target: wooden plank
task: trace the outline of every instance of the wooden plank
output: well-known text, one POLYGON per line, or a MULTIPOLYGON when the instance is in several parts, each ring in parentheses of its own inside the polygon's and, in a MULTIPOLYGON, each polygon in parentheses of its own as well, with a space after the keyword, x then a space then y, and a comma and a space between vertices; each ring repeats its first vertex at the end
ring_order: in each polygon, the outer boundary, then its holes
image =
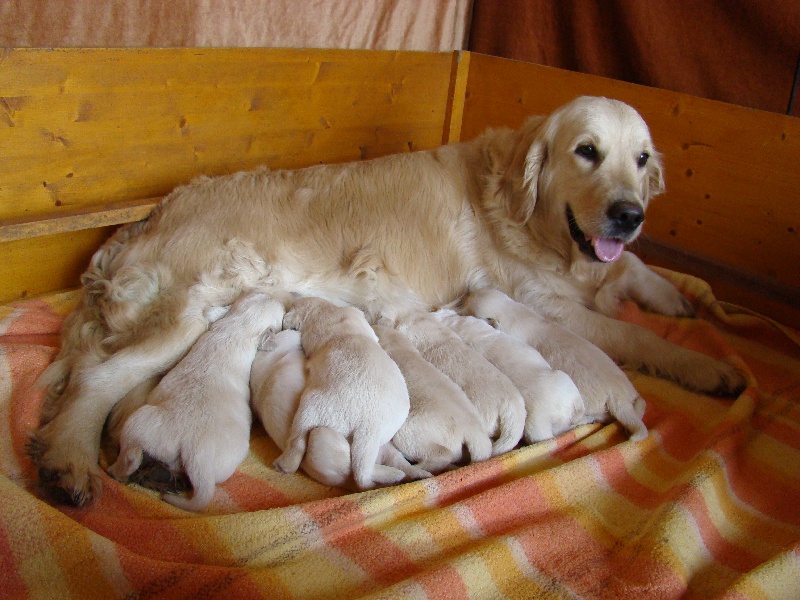
POLYGON ((85 208, 70 209, 59 213, 52 213, 45 215, 39 215, 33 218, 19 218, 0 221, 0 242, 4 242, 60 233, 128 223, 145 218, 156 205, 160 202, 161 198, 148 198, 141 200, 133 200, 85 208))
POLYGON ((79 285, 80 275, 84 272, 93 253, 108 237, 115 228, 106 227, 31 238, 4 243, 2 247, 2 261, 0 261, 0 302, 7 302, 69 288, 79 285))
POLYGON ((449 53, 250 49, 5 49, 0 62, 0 219, 11 219, 121 201, 160 196, 201 173, 219 174, 266 164, 278 168, 350 160, 437 146, 442 140, 453 56, 449 53))
POLYGON ((462 139, 471 139, 488 126, 519 126, 528 115, 546 114, 580 94, 602 95, 617 98, 634 106, 649 123, 657 148, 663 153, 667 191, 650 205, 645 231, 652 240, 675 247, 714 263, 729 265, 747 277, 769 282, 771 292, 796 286, 800 280, 800 174, 796 161, 800 151, 800 119, 736 106, 657 89, 541 66, 475 54, 471 55, 462 126, 462 139))
POLYGON ((470 52, 455 52, 454 61, 451 71, 451 78, 448 108, 446 116, 442 142, 444 144, 459 142, 461 138, 461 128, 469 69, 470 52))

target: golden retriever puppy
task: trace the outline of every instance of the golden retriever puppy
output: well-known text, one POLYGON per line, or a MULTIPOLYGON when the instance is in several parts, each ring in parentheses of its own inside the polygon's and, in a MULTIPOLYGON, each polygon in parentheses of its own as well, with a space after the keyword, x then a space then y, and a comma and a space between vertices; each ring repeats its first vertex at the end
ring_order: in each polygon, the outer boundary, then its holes
MULTIPOLYGON (((251 406, 267 432, 282 452, 287 446, 293 419, 298 407, 306 382, 305 366, 306 358, 301 345, 300 332, 288 329, 271 336, 256 355, 251 371, 251 406)), ((346 438, 337 431, 328 427, 316 427, 309 432, 306 452, 300 467, 311 477, 324 485, 353 488, 355 484, 352 477, 350 445, 346 438)), ((377 463, 394 467, 404 472, 407 479, 417 479, 430 476, 430 473, 412 465, 389 443, 381 447, 377 463)))
POLYGON ((395 328, 406 336, 421 355, 426 360, 461 388, 480 416, 484 429, 493 440, 492 455, 497 455, 512 450, 522 438, 525 422, 525 407, 523 398, 510 380, 479 353, 465 344, 458 335, 442 324, 431 313, 413 313, 397 320, 395 328))
POLYGON ((275 468, 286 473, 296 472, 306 452, 309 433, 316 428, 327 427, 350 439, 350 468, 357 488, 363 490, 382 485, 391 485, 404 479, 407 473, 394 467, 379 463, 382 447, 389 443, 408 415, 410 403, 406 384, 398 367, 380 346, 377 337, 362 313, 354 307, 339 307, 323 299, 307 297, 295 300, 284 319, 284 328, 300 330, 302 346, 307 358, 307 382, 294 415, 285 450, 274 462, 275 468))
POLYGON ((626 375, 605 353, 582 338, 540 317, 532 309, 514 301, 503 293, 489 288, 484 288, 471 293, 463 301, 464 311, 481 319, 485 319, 501 331, 522 341, 539 351, 552 367, 568 373, 583 398, 583 410, 574 414, 572 425, 594 422, 607 422, 611 417, 615 418, 629 431, 631 440, 636 441, 645 438, 648 432, 641 418, 645 411, 645 402, 637 392, 626 375))
MULTIPOLYGON (((217 254, 231 238, 247 244, 252 265, 267 265, 270 290, 325 298, 359 307, 373 319, 448 305, 472 289, 495 287, 606 351, 618 363, 664 376, 700 392, 736 394, 747 381, 732 365, 671 344, 646 329, 613 319, 620 299, 631 298, 646 308, 669 315, 688 316, 693 310, 677 289, 623 249, 640 234, 647 204, 664 189, 660 160, 644 121, 632 107, 611 99, 582 96, 545 117, 532 118, 518 130, 494 129, 469 142, 360 162, 276 171, 261 169, 214 178, 202 177, 173 191, 146 220, 123 228, 96 254, 86 275, 83 304, 65 321, 59 358, 41 381, 48 387, 41 426, 32 439, 31 454, 47 487, 64 490, 79 505, 98 492, 98 445, 103 424, 114 405, 140 382, 167 372, 205 329, 202 325, 181 326, 188 288, 215 268, 217 254), (137 272, 157 273, 157 283, 137 280, 137 272)), ((233 279, 229 284, 234 298, 244 289, 233 279)))
POLYGON ((552 438, 572 428, 583 420, 585 413, 584 403, 579 391, 569 376, 561 370, 553 370, 537 350, 505 333, 497 330, 483 320, 469 316, 461 316, 450 310, 440 310, 433 315, 451 329, 469 346, 480 353, 499 370, 507 376, 519 391, 525 401, 526 415, 523 439, 528 444, 552 438))
POLYGON ((128 418, 122 429, 119 457, 109 469, 109 474, 124 482, 141 464, 144 452, 173 469, 183 467, 193 487, 191 499, 169 493, 162 496, 166 501, 185 510, 199 511, 206 507, 213 497, 215 485, 229 478, 248 453, 251 418, 249 403, 249 373, 261 337, 267 332, 280 330, 284 311, 283 304, 261 292, 251 292, 236 300, 229 312, 200 337, 189 352, 158 384, 148 396, 147 402, 128 418))
POLYGON ((460 462, 465 458, 463 450, 467 449, 470 461, 482 461, 492 456, 492 443, 479 413, 459 386, 425 359, 421 355, 406 336, 393 328, 383 325, 374 325, 374 329, 381 345, 398 366, 405 379, 410 398, 410 409, 408 417, 393 438, 392 443, 404 456, 421 468, 432 473, 439 473, 460 462))

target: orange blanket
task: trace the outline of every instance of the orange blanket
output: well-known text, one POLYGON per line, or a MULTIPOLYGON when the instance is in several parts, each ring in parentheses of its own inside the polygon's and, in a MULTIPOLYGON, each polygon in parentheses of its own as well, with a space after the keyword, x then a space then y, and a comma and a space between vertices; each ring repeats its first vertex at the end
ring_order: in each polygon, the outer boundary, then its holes
POLYGON ((0 308, 0 598, 80 598, 518 598, 577 596, 595 598, 749 597, 800 598, 800 334, 716 301, 704 282, 665 271, 697 304, 701 319, 682 320, 653 316, 628 305, 622 318, 642 324, 674 342, 737 363, 751 375, 751 386, 735 401, 689 393, 668 382, 634 373, 630 377, 648 402, 645 420, 652 434, 643 442, 629 443, 617 424, 583 426, 563 436, 423 481, 357 494, 321 486, 303 475, 283 475, 269 468, 278 451, 259 424, 254 427, 250 454, 232 478, 219 487, 209 510, 201 515, 187 514, 160 501, 155 493, 105 477, 103 495, 95 505, 82 509, 50 504, 37 493, 34 469, 25 454, 26 435, 35 427, 43 396, 31 385, 57 351, 59 322, 75 301, 74 293, 0 308))

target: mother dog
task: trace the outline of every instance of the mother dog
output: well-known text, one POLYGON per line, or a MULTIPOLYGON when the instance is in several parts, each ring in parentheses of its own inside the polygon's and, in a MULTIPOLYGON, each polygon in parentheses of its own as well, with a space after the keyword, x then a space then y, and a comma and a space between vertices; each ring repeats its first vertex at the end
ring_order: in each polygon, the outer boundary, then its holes
POLYGON ((372 317, 449 304, 474 287, 494 286, 602 348, 618 362, 670 378, 691 389, 712 393, 736 393, 746 385, 743 376, 728 364, 670 344, 647 330, 612 318, 620 301, 629 297, 647 309, 667 315, 690 316, 693 308, 677 290, 623 248, 639 234, 649 200, 664 189, 660 160, 643 119, 629 105, 603 98, 581 97, 545 117, 532 118, 518 131, 492 129, 470 142, 350 164, 317 166, 295 171, 255 170, 212 179, 202 177, 172 192, 147 220, 123 228, 95 255, 84 279, 83 304, 65 321, 61 354, 42 377, 48 389, 42 425, 32 439, 31 451, 44 485, 65 491, 74 503, 83 504, 99 491, 98 450, 104 421, 117 402, 137 386, 171 369, 203 331, 195 318, 185 318, 187 288, 214 270, 222 283, 209 305, 226 303, 250 286, 272 287, 276 293, 297 292, 355 304, 372 317), (233 243, 240 249, 233 262, 252 269, 230 268, 222 251, 233 243))

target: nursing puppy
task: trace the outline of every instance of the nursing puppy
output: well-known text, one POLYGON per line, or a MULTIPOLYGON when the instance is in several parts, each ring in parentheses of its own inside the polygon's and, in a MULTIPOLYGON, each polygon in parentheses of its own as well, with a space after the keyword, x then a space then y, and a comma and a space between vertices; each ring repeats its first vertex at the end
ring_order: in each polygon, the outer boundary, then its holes
MULTIPOLYGON (((306 358, 301 345, 300 332, 288 329, 271 336, 256 355, 251 371, 251 406, 271 438, 282 451, 286 449, 294 416, 297 411, 306 382, 305 364, 306 358)), ((316 427, 309 432, 306 453, 300 465, 304 472, 323 485, 351 488, 355 487, 351 471, 350 444, 342 434, 328 427, 316 427)), ((381 447, 377 463, 394 467, 403 471, 408 479, 416 479, 430 476, 430 473, 410 464, 390 443, 381 447)))
POLYGON ((214 267, 214 255, 230 238, 245 241, 268 268, 273 289, 353 304, 375 316, 446 306, 470 290, 488 286, 499 289, 602 349, 620 364, 664 376, 696 391, 736 395, 747 381, 732 365, 669 343, 647 329, 614 319, 620 301, 631 298, 646 309, 673 316, 691 316, 692 308, 676 288, 622 249, 640 234, 647 204, 664 189, 661 164, 645 123, 632 107, 606 98, 581 97, 544 117, 533 117, 517 130, 494 129, 469 142, 348 164, 319 165, 299 170, 258 170, 214 178, 202 177, 173 191, 145 221, 124 227, 92 258, 81 306, 64 322, 61 353, 41 381, 48 387, 41 426, 32 438, 30 453, 47 488, 64 490, 77 505, 87 502, 99 491, 98 457, 100 433, 111 408, 141 381, 164 374, 184 354, 205 328, 182 326, 180 317, 185 290, 214 267), (159 276, 137 282, 137 270, 159 276))
POLYGON ((378 343, 377 337, 362 313, 354 307, 338 307, 322 299, 309 297, 296 299, 284 318, 284 328, 300 330, 302 346, 307 358, 307 382, 294 417, 285 450, 274 462, 276 469, 288 473, 296 472, 306 452, 309 433, 316 428, 327 427, 350 439, 350 467, 355 484, 361 490, 371 489, 377 485, 391 485, 404 479, 407 473, 397 468, 379 463, 382 447, 389 443, 408 415, 410 405, 408 391, 400 370, 378 343))
POLYGON ((144 451, 154 459, 164 462, 171 470, 183 467, 193 487, 191 499, 169 493, 162 496, 166 501, 185 510, 199 511, 206 507, 213 497, 215 485, 229 478, 248 453, 251 421, 249 402, 249 374, 260 338, 267 332, 279 331, 284 313, 283 304, 260 292, 251 292, 236 300, 229 312, 200 337, 186 356, 165 376, 148 396, 147 403, 132 414, 123 426, 118 460, 108 469, 110 474, 123 482, 140 466, 144 451))
MULTIPOLYGON (((306 358, 302 348, 299 331, 289 329, 277 333, 269 338, 254 359, 250 375, 251 405, 254 413, 259 419, 270 437, 282 452, 286 448, 293 419, 299 405, 301 396, 306 384, 305 364, 306 358)), ((350 477, 350 446, 346 438, 336 431, 326 427, 316 427, 309 432, 308 447, 300 467, 311 477, 322 484, 330 486, 345 486, 350 477)))
POLYGON ((562 370, 571 376, 584 401, 584 412, 573 417, 573 426, 593 422, 607 422, 611 417, 615 418, 629 431, 631 441, 637 441, 647 436, 647 430, 641 419, 645 410, 645 403, 623 371, 602 351, 585 340, 559 326, 545 320, 528 307, 514 301, 500 291, 484 288, 470 293, 463 301, 463 312, 486 320, 498 329, 537 349, 553 368, 562 370))
POLYGON ((492 456, 492 443, 480 415, 460 387, 425 359, 420 354, 406 336, 393 328, 375 324, 374 329, 381 345, 398 366, 405 379, 410 398, 410 409, 408 417, 393 438, 392 443, 404 456, 421 468, 432 473, 438 473, 462 461, 466 447, 471 461, 482 461, 492 456))
POLYGON ((583 422, 585 411, 584 403, 579 391, 569 376, 562 371, 552 369, 539 352, 532 347, 494 328, 483 320, 468 316, 461 316, 451 310, 440 310, 433 315, 459 335, 465 343, 480 353, 511 380, 525 401, 526 417, 523 438, 526 443, 533 443, 552 438, 572 428, 578 423, 583 422))
POLYGON ((413 313, 397 320, 396 329, 404 334, 423 357, 462 389, 479 414, 485 430, 493 440, 492 454, 497 455, 509 451, 515 447, 522 437, 525 424, 525 407, 523 398, 510 380, 479 353, 465 344, 458 335, 442 324, 431 313, 413 313))

